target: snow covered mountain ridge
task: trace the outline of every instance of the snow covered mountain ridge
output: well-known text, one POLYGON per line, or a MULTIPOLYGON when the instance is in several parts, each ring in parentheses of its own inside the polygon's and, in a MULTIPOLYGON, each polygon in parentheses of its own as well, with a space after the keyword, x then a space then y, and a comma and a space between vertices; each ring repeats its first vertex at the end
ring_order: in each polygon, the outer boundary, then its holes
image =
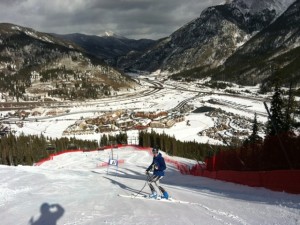
POLYGON ((104 34, 100 35, 100 37, 104 37, 105 39, 105 37, 112 38, 123 39, 127 39, 127 38, 122 36, 118 34, 113 32, 114 31, 105 31, 104 34))
MULTIPOLYGON (((161 40, 152 48, 141 55, 137 55, 136 60, 126 61, 121 66, 135 70, 144 70, 152 72, 158 70, 174 73, 191 70, 199 67, 199 72, 194 72, 193 78, 202 74, 206 75, 208 71, 212 71, 217 68, 223 66, 227 59, 252 38, 269 27, 273 23, 290 7, 298 1, 292 0, 268 0, 264 1, 258 0, 231 0, 222 5, 213 6, 208 8, 201 13, 200 17, 185 25, 173 33, 167 38, 161 40)), ((297 14, 289 20, 297 24, 297 14)), ((284 27, 281 26, 273 28, 279 30, 278 34, 280 35, 280 30, 284 27)), ((265 74, 262 78, 267 76, 265 74)))
POLYGON ((234 0, 223 5, 212 6, 208 8, 201 13, 200 17, 194 20, 177 30, 166 39, 161 40, 156 46, 137 58, 133 65, 124 65, 124 67, 131 67, 135 69, 153 71, 160 69, 172 72, 195 68, 204 66, 215 67, 223 64, 226 59, 232 54, 251 37, 267 26, 291 4, 294 0, 287 0, 283 2, 276 0, 268 0, 264 1, 256 0, 234 0))
POLYGON ((240 12, 253 14, 258 13, 264 10, 265 9, 271 10, 275 10, 277 14, 280 14, 286 10, 295 0, 232 0, 226 4, 230 4, 235 7, 242 11, 240 12))
POLYGON ((30 28, 20 26, 12 24, 6 23, 0 23, 0 39, 2 43, 5 38, 14 35, 22 33, 32 38, 45 42, 52 44, 55 44, 62 45, 68 48, 75 49, 79 50, 79 46, 77 46, 73 43, 65 40, 63 39, 58 39, 48 34, 39 32, 30 28))

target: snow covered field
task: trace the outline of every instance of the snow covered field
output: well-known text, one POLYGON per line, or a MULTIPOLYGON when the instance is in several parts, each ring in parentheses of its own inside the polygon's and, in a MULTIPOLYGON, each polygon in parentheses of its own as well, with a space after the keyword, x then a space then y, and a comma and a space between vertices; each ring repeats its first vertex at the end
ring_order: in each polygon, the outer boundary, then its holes
MULTIPOLYGON (((11 167, 0 165, 0 209, 1 225, 22 225, 26 224, 43 225, 106 225, 161 224, 180 225, 185 224, 218 225, 300 225, 300 195, 296 195, 271 191, 263 188, 254 188, 205 178, 182 175, 171 164, 167 164, 166 176, 162 179, 162 184, 174 199, 185 201, 190 203, 179 203, 126 198, 119 197, 118 194, 130 195, 137 192, 144 186, 146 177, 144 173, 147 166, 151 163, 152 157, 147 151, 138 150, 133 147, 123 147, 113 151, 115 157, 124 160, 124 163, 120 163, 117 171, 115 166, 105 167, 98 167, 102 162, 108 162, 110 150, 101 151, 69 153, 57 156, 41 165, 33 167, 25 166, 11 167)), ((143 193, 150 193, 149 188, 145 187, 143 193)))
MULTIPOLYGON (((46 136, 54 138, 62 136, 65 129, 79 120, 98 116, 106 112, 123 109, 131 111, 167 111, 174 108, 183 102, 192 105, 195 109, 204 106, 219 108, 229 113, 233 113, 250 119, 254 119, 254 112, 258 112, 258 122, 267 122, 267 115, 263 103, 266 96, 261 96, 257 99, 254 94, 245 93, 240 96, 231 96, 217 90, 202 87, 192 84, 167 81, 159 85, 163 85, 164 89, 153 91, 153 83, 148 83, 145 81, 141 80, 141 86, 139 89, 139 94, 143 91, 152 93, 148 95, 132 94, 124 97, 115 97, 70 104, 67 108, 58 108, 55 110, 62 111, 68 109, 69 113, 51 117, 45 114, 54 109, 41 108, 33 109, 42 112, 41 116, 30 116, 24 120, 17 118, 9 118, 11 130, 16 132, 17 136, 20 133, 38 135, 42 134, 46 136), (219 104, 211 104, 209 100, 216 100, 219 104), (14 123, 18 121, 22 123, 22 128, 14 123)), ((202 113, 190 113, 185 116, 185 121, 177 123, 173 127, 164 129, 153 129, 159 133, 165 132, 165 133, 182 141, 194 141, 203 143, 222 144, 222 142, 206 136, 199 136, 198 133, 215 125, 212 118, 202 113), (187 120, 189 120, 190 126, 185 125, 187 120)), ((95 133, 87 135, 74 135, 77 139, 100 140, 101 134, 95 133)), ((258 87, 246 87, 242 88, 235 87, 231 88, 236 91, 251 90, 250 93, 256 93, 258 87)), ((126 131, 129 137, 132 141, 137 140, 138 131, 126 131)), ((2 116, 8 112, 3 111, 2 116)), ((154 81, 159 84, 158 80, 154 81)))

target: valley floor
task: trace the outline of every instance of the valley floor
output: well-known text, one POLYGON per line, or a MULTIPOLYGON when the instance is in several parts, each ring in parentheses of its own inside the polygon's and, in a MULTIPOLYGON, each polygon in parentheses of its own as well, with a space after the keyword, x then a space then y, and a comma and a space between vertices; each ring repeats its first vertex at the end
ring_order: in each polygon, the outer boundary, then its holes
MULTIPOLYGON (((153 128, 156 132, 160 133, 164 132, 171 136, 175 136, 178 140, 185 141, 194 141, 213 144, 222 144, 223 142, 218 135, 209 135, 215 132, 215 128, 223 124, 226 125, 226 129, 217 128, 220 134, 227 138, 231 138, 233 133, 242 132, 251 132, 251 122, 256 112, 258 116, 257 120, 262 123, 266 122, 267 116, 263 103, 269 96, 255 96, 258 87, 240 88, 237 87, 233 90, 242 92, 249 89, 252 94, 245 94, 233 95, 194 84, 166 81, 162 84, 159 80, 151 81, 141 79, 140 83, 141 87, 137 93, 125 94, 121 96, 90 101, 82 102, 62 103, 64 106, 39 107, 31 110, 27 110, 30 115, 24 119, 16 117, 4 118, 1 122, 9 124, 9 129, 18 134, 24 133, 40 135, 41 133, 49 137, 55 138, 63 136, 63 132, 70 126, 84 119, 100 116, 107 112, 113 112, 119 110, 125 110, 129 112, 138 111, 150 111, 154 112, 165 111, 179 111, 182 106, 187 104, 195 109, 203 107, 212 107, 216 109, 221 109, 223 112, 215 116, 208 116, 206 112, 198 113, 189 112, 184 114, 184 121, 177 123, 170 128, 153 128), (39 112, 41 115, 32 115, 33 112, 39 112), (54 111, 58 115, 48 115, 54 111), (67 110, 69 113, 60 113, 58 112, 67 110), (235 115, 235 120, 230 114, 235 115)), ((76 137, 77 139, 94 140, 99 141, 102 134, 96 133, 90 133, 86 134, 75 134, 65 135, 68 137, 76 137)), ((128 142, 136 145, 138 131, 130 129, 127 133, 129 137, 128 142)), ((16 110, 2 112, 3 117, 9 112, 14 113, 16 110)), ((263 130, 260 134, 263 136, 263 130)))

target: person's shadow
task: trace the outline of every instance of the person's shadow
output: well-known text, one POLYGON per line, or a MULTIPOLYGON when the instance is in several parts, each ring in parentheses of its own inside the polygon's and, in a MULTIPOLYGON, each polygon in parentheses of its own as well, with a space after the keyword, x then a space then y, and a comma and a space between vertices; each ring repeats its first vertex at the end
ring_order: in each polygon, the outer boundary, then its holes
POLYGON ((50 205, 47 203, 43 203, 40 208, 41 214, 39 218, 35 221, 34 220, 32 216, 29 222, 30 225, 56 225, 56 223, 60 217, 62 217, 65 211, 63 207, 62 207, 58 204, 54 204, 50 205))

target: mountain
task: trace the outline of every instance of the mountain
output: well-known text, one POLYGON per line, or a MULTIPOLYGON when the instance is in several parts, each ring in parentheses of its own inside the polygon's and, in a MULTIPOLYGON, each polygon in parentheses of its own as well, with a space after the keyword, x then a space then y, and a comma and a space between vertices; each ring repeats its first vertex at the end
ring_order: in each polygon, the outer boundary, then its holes
POLYGON ((75 99, 96 98, 102 95, 110 95, 113 91, 125 88, 129 88, 135 85, 134 81, 115 69, 109 66, 97 58, 84 52, 82 48, 71 42, 53 36, 48 34, 37 32, 32 29, 5 23, 0 24, 0 89, 6 101, 13 100, 12 97, 18 100, 36 100, 37 97, 44 100, 65 99, 75 99))
POLYGON ((198 67, 216 68, 224 63, 228 57, 232 55, 235 51, 257 33, 269 25, 294 1, 288 0, 283 1, 277 0, 234 0, 226 2, 227 4, 210 7, 205 10, 201 13, 200 17, 183 26, 168 37, 159 41, 156 45, 134 61, 130 60, 126 66, 134 69, 150 71, 161 70, 173 72, 186 70, 198 67))
POLYGON ((87 52, 106 62, 110 65, 114 66, 123 67, 119 63, 118 59, 127 55, 133 54, 137 54, 145 51, 153 46, 157 42, 149 39, 142 39, 138 40, 130 39, 117 35, 111 32, 106 32, 106 36, 102 36, 79 34, 80 33, 61 35, 57 34, 53 34, 53 35, 72 42, 75 43, 82 48, 87 52))
POLYGON ((235 82, 248 85, 254 85, 258 83, 262 83, 264 88, 268 88, 279 82, 284 85, 288 85, 292 82, 295 86, 300 80, 300 71, 299 67, 300 61, 300 6, 300 0, 296 0, 290 7, 268 26, 256 34, 243 45, 239 48, 219 67, 211 69, 200 67, 178 73, 173 75, 173 79, 190 78, 211 77, 216 80, 223 80, 235 82))
POLYGON ((235 52, 232 56, 228 58, 219 74, 228 78, 226 79, 243 81, 244 83, 271 82, 278 79, 287 84, 291 81, 295 83, 300 81, 300 69, 299 71, 300 60, 300 0, 297 0, 275 21, 252 38, 248 42, 235 52))
POLYGON ((258 0, 230 0, 232 1, 228 1, 228 2, 245 14, 249 13, 250 14, 260 13, 262 10, 266 9, 273 10, 278 13, 280 14, 280 12, 284 12, 287 8, 289 6, 295 1, 293 0, 280 0, 282 1, 274 0, 262 0, 264 1, 258 0))

